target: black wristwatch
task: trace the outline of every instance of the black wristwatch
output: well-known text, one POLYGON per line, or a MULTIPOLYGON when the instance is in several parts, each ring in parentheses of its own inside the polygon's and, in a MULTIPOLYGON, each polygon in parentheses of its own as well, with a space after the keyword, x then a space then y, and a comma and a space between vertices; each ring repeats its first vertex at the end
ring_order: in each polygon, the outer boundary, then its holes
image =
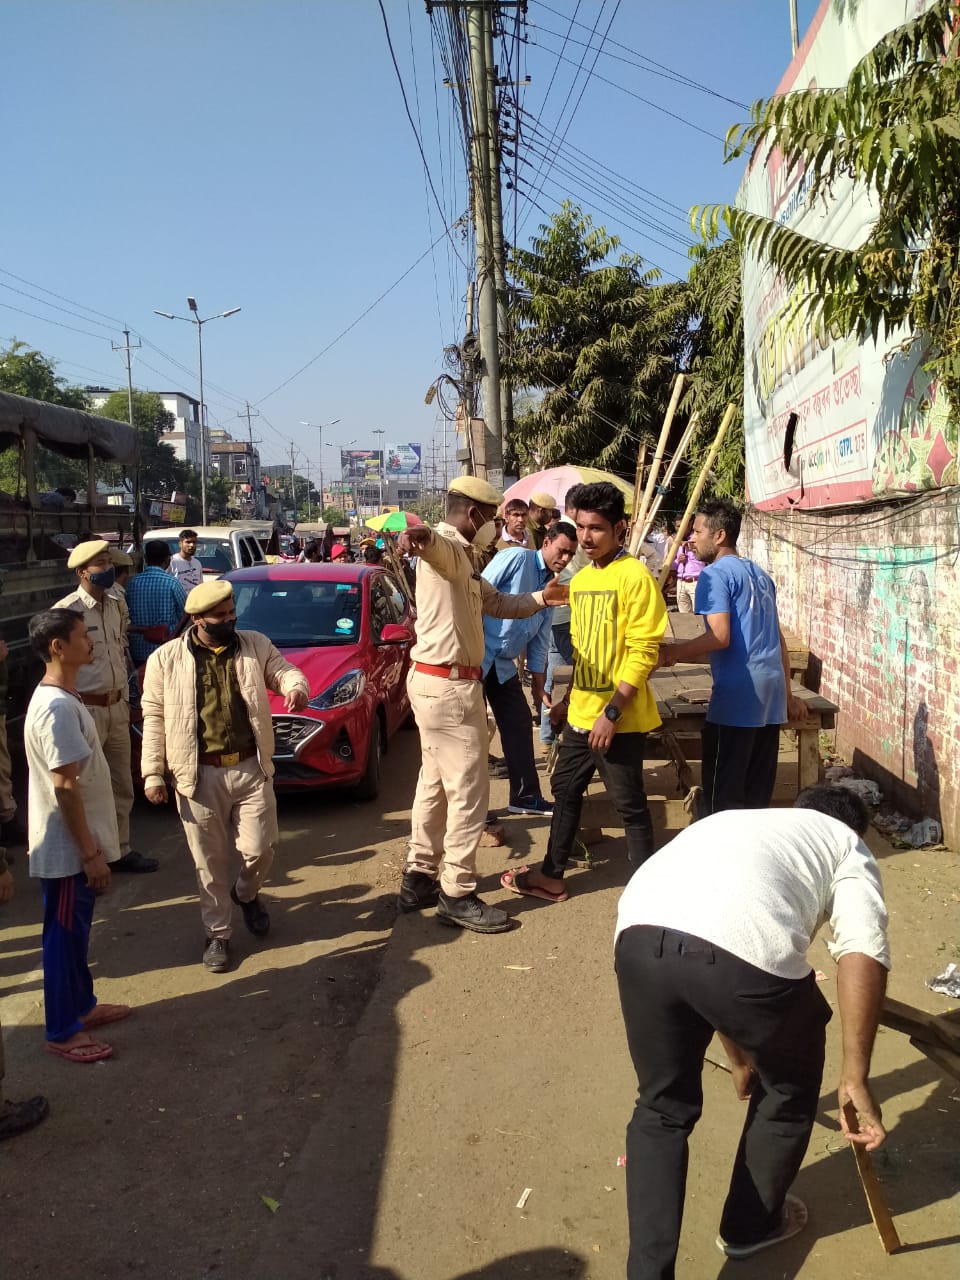
POLYGON ((607 704, 603 709, 604 716, 612 723, 617 723, 622 717, 622 710, 612 704, 607 704))

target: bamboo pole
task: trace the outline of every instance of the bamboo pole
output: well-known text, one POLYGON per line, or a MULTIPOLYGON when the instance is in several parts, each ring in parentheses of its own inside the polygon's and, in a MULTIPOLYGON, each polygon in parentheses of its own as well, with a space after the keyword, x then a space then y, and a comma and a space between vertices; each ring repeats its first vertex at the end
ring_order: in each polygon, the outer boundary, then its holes
POLYGON ((644 439, 639 445, 631 514, 631 519, 635 521, 639 503, 648 446, 644 439))
POLYGON ((676 471, 687 449, 699 422, 699 415, 695 412, 687 426, 664 476, 642 528, 638 545, 642 545, 654 524, 666 493, 669 489, 676 471))
POLYGON ((696 507, 711 469, 736 412, 736 405, 729 403, 712 446, 704 462, 693 492, 690 497, 678 530, 675 535, 658 577, 658 583, 662 589, 670 572, 681 541, 681 535, 696 507))
POLYGON ((677 373, 671 396, 662 426, 653 461, 651 465, 639 511, 634 511, 634 525, 629 547, 630 554, 635 555, 639 546, 638 533, 644 522, 652 497, 653 491, 657 481, 669 434, 682 391, 684 382, 684 374, 677 373))

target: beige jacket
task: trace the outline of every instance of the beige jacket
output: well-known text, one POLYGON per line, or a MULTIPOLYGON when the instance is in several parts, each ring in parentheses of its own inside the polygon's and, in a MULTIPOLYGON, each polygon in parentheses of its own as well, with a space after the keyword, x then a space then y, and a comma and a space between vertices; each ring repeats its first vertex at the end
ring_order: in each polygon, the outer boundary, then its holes
MULTIPOLYGON (((177 792, 192 797, 197 786, 199 745, 195 659, 188 643, 189 632, 164 644, 149 656, 146 666, 142 696, 143 734, 141 765, 145 788, 162 786, 165 769, 170 769, 177 792)), ((267 690, 283 695, 299 689, 310 695, 308 681, 299 669, 287 662, 266 636, 255 631, 237 631, 239 650, 236 659, 236 671, 256 741, 260 765, 268 779, 273 776, 274 737, 267 690)))

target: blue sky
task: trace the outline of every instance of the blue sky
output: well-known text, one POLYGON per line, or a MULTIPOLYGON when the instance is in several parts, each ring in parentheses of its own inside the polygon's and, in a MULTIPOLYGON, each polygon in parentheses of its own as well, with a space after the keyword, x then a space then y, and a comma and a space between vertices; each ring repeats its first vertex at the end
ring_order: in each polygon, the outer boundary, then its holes
MULTIPOLYGON (((442 366, 442 347, 460 338, 466 274, 445 239, 369 315, 300 375, 292 378, 411 266, 443 231, 403 107, 376 0, 6 0, 3 6, 5 65, 0 89, 5 119, 4 235, 0 252, 0 340, 15 336, 54 357, 69 382, 120 385, 125 375, 110 342, 122 342, 119 320, 148 340, 134 365, 136 386, 197 394, 195 331, 153 315, 154 308, 186 314, 186 295, 196 296, 203 316, 240 305, 242 313, 204 327, 209 422, 236 431, 245 398, 259 406, 260 454, 266 463, 289 457, 290 439, 316 470, 321 460, 316 434, 298 423, 342 420, 323 440, 375 448, 379 439, 444 444, 442 421, 422 400, 442 366)), ((678 209, 734 196, 741 165, 723 165, 720 135, 745 114, 737 106, 666 77, 666 68, 744 104, 772 91, 790 59, 789 0, 555 0, 530 0, 520 75, 532 77, 520 100, 548 139, 559 121, 564 150, 532 186, 541 159, 528 148, 527 186, 547 212, 569 195, 649 262, 684 276, 687 227, 678 209), (614 18, 575 114, 571 114, 594 56, 576 41, 596 43, 614 18), (613 207, 617 192, 631 212, 613 207)), ((465 208, 465 181, 449 97, 423 0, 384 0, 394 47, 440 200, 452 222, 465 208)), ((518 243, 525 244, 545 215, 520 200, 518 243)), ((817 7, 815 0, 799 0, 801 36, 817 7)), ((323 448, 325 471, 335 450, 323 448)))

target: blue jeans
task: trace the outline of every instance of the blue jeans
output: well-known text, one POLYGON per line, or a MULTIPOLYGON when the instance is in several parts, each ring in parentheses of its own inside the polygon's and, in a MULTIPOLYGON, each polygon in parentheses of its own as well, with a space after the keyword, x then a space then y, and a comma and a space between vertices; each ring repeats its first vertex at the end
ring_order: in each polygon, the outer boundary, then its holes
MULTIPOLYGON (((571 627, 569 623, 560 623, 552 626, 545 681, 545 691, 549 694, 552 690, 555 667, 573 664, 574 658, 571 634, 571 627)), ((541 742, 548 745, 552 744, 557 738, 550 725, 548 708, 544 705, 541 710, 540 735, 541 742)))

